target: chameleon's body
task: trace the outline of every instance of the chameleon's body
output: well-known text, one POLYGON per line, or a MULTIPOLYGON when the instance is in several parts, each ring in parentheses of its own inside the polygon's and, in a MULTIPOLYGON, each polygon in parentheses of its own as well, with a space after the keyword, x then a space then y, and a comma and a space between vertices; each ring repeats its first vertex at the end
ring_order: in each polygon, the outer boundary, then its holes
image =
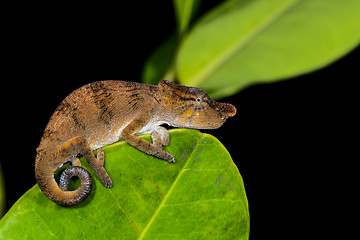
POLYGON ((157 86, 123 81, 102 81, 89 84, 76 90, 63 100, 52 116, 46 128, 37 151, 35 167, 35 174, 39 187, 50 200, 62 205, 73 205, 82 201, 90 194, 92 187, 92 181, 90 175, 85 169, 81 168, 81 164, 77 156, 83 155, 105 187, 112 187, 112 182, 104 167, 104 155, 101 148, 117 141, 121 138, 141 151, 165 160, 171 163, 175 162, 174 156, 162 150, 162 146, 169 144, 169 135, 166 129, 159 125, 166 123, 171 126, 204 129, 211 129, 220 127, 229 116, 235 115, 236 111, 235 107, 230 104, 218 103, 213 100, 201 89, 183 86, 163 80, 157 86), (62 172, 59 186, 54 178, 54 172, 66 162, 71 162, 73 166, 62 172), (81 179, 81 186, 73 191, 67 191, 68 180, 75 175, 81 179), (144 134, 151 133, 153 144, 135 135, 144 134), (92 154, 93 149, 98 151, 97 158, 92 154))

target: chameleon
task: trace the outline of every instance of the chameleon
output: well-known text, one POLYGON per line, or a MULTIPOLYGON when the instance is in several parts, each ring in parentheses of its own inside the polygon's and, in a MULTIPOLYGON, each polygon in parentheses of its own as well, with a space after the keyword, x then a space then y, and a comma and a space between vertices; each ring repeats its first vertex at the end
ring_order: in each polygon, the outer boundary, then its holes
POLYGON ((64 99, 56 109, 49 121, 36 151, 35 170, 35 175, 38 185, 43 193, 51 200, 59 205, 68 206, 77 204, 85 200, 89 195, 92 189, 92 179, 89 172, 81 167, 80 156, 84 157, 89 165, 105 187, 110 188, 113 184, 111 179, 104 166, 104 152, 101 148, 122 139, 140 151, 171 163, 175 162, 174 157, 167 152, 163 151, 161 147, 169 145, 170 138, 167 129, 161 125, 165 124, 175 127, 203 129, 217 129, 230 117, 236 115, 236 108, 230 104, 217 102, 210 98, 206 92, 199 88, 183 86, 163 79, 156 85, 114 80, 94 82, 83 86, 74 91, 64 99), (69 180, 73 177, 78 177, 81 181, 81 185, 75 190, 68 191, 69 180), (54 172, 66 163, 72 164, 61 173, 59 183, 54 179, 54 172), (152 143, 138 136, 151 133, 152 143), (96 158, 92 151, 97 150, 96 158))

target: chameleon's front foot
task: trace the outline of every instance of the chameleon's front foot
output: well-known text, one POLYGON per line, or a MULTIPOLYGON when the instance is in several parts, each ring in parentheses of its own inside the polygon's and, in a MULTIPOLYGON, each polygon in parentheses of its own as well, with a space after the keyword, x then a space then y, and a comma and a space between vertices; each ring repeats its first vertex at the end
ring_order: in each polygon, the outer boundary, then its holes
POLYGON ((165 160, 169 163, 175 163, 175 159, 171 154, 168 154, 169 156, 170 157, 165 160))
POLYGON ((139 137, 134 134, 145 126, 148 121, 150 116, 146 115, 140 115, 136 118, 128 125, 124 129, 122 132, 122 137, 125 141, 139 150, 145 153, 159 158, 165 160, 170 163, 174 163, 175 159, 172 155, 162 150, 162 146, 169 144, 170 138, 168 131, 164 128, 159 126, 155 128, 151 135, 153 143, 151 143, 144 139, 139 137))

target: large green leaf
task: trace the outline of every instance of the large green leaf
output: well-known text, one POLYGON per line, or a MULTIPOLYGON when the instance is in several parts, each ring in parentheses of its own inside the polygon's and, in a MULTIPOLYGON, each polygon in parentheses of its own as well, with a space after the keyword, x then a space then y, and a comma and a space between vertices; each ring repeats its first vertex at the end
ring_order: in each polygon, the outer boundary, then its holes
POLYGON ((184 41, 178 55, 177 62, 177 72, 180 83, 200 87, 216 98, 230 95, 250 84, 261 82, 269 82, 283 79, 309 72, 327 65, 345 54, 359 44, 360 38, 360 0, 239 0, 237 1, 228 1, 211 11, 198 22, 184 41))
MULTIPOLYGON (((165 149, 174 155, 177 160, 175 164, 171 164, 140 152, 123 141, 104 148, 105 154, 105 165, 113 181, 113 188, 106 189, 96 177, 92 194, 82 203, 71 207, 63 207, 48 200, 36 185, 20 198, 0 222, 0 239, 137 239, 248 239, 249 233, 249 216, 247 200, 242 179, 229 154, 217 139, 210 135, 203 134, 195 130, 172 130, 171 135, 171 143, 165 149)), ((145 136, 148 141, 150 136, 145 136)))

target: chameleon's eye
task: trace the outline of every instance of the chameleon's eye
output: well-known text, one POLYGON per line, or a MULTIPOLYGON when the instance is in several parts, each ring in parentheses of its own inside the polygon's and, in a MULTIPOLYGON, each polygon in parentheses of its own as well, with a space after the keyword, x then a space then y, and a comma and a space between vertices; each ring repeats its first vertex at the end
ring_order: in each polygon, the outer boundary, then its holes
POLYGON ((202 98, 200 97, 198 97, 194 100, 198 103, 201 103, 202 102, 202 98))

